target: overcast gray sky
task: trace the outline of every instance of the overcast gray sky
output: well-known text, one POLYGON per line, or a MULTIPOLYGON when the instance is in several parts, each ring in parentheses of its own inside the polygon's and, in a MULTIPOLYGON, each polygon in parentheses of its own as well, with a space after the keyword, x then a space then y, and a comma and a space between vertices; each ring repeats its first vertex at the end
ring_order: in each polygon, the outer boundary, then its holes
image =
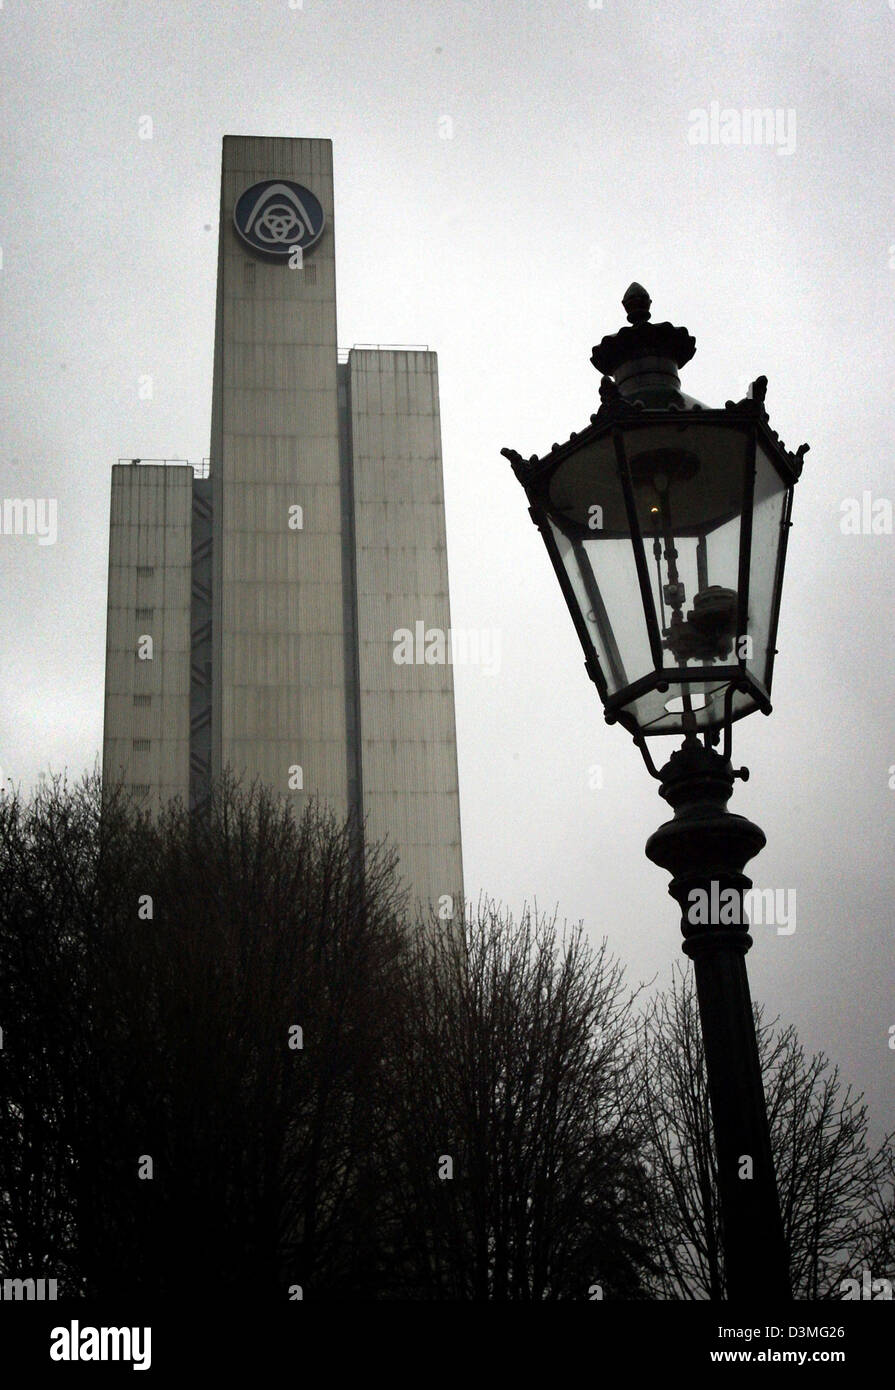
POLYGON ((893 854, 893 534, 842 534, 844 499, 893 500, 895 233, 892 181, 895 0, 840 3, 707 0, 393 0, 41 1, 4 0, 0 15, 2 52, 2 496, 58 499, 58 541, 0 534, 0 765, 27 789, 42 769, 90 768, 101 745, 110 466, 121 455, 201 458, 208 454, 221 138, 226 133, 331 137, 334 142, 340 343, 428 343, 439 355, 453 623, 500 634, 500 671, 464 666, 455 671, 466 892, 485 891, 517 909, 526 898, 607 937, 636 980, 667 979, 681 940, 665 874, 645 861, 643 845, 665 811, 628 735, 606 725, 549 563, 500 446, 538 453, 586 424, 598 401, 590 348, 624 321, 619 299, 633 278, 651 291, 654 317, 685 324, 698 340, 683 388, 711 405, 742 396, 750 379, 767 374, 770 420, 788 446, 812 445, 796 494, 771 715, 737 724, 733 760, 752 769, 731 804, 765 828, 769 846, 752 864, 756 886, 796 891, 796 931, 757 927, 749 965, 756 998, 797 1026, 808 1049, 824 1048, 871 1099, 876 1132, 893 1123, 893 854), (773 144, 693 143, 715 111, 767 108, 781 113, 773 144), (138 381, 152 376, 152 400, 140 400, 138 381))

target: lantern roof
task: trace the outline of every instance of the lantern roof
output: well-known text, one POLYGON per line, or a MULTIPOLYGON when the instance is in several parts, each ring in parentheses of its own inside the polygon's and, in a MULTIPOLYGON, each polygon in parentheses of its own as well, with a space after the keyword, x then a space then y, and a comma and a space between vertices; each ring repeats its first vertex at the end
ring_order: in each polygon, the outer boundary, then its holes
POLYGON ((536 476, 606 433, 620 427, 654 422, 660 414, 668 420, 678 414, 713 424, 739 425, 755 423, 766 447, 795 479, 799 478, 809 446, 803 443, 794 453, 788 450, 771 426, 765 404, 767 377, 756 377, 743 400, 726 402, 723 408, 712 408, 681 392, 677 369, 692 359, 696 349, 695 339, 687 330, 668 323, 650 323, 650 295, 635 281, 622 299, 631 326, 607 336, 592 350, 592 364, 603 373, 600 384, 600 407, 583 431, 573 431, 565 442, 554 442, 547 454, 525 458, 514 449, 502 448, 520 482, 527 487, 536 476))

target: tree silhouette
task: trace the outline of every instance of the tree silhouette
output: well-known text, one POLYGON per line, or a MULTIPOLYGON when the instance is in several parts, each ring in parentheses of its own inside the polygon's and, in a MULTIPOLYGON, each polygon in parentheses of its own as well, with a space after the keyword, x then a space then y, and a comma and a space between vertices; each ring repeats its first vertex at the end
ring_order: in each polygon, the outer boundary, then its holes
MULTIPOLYGON (((807 1056, 793 1028, 764 1022, 761 1010, 756 1008, 756 1026, 784 1228, 790 1252, 790 1275, 796 1299, 841 1299, 840 1283, 868 1268, 878 1277, 892 1275, 895 1253, 892 1198, 895 1150, 889 1137, 874 1151, 867 1146, 868 1110, 823 1054, 807 1056)), ((638 1025, 639 1083, 636 1110, 647 1140, 645 1154, 650 1176, 651 1227, 661 1270, 650 1283, 655 1297, 723 1299, 726 1290, 714 1144, 697 1003, 691 971, 677 966, 669 990, 654 999, 638 1025)))
POLYGON ((518 924, 486 903, 477 915, 437 933, 427 924, 419 930, 406 964, 405 1006, 394 1028, 393 1092, 389 1099, 388 1163, 401 1180, 391 1183, 391 1245, 404 1251, 402 1293, 431 1298, 517 1300, 640 1296, 642 1264, 648 1262, 636 1134, 627 1120, 628 1065, 625 1046, 631 1029, 631 1001, 622 989, 622 972, 603 947, 593 952, 579 928, 560 939, 555 922, 526 913, 518 924))
POLYGON ((96 779, 72 793, 57 783, 28 807, 14 800, 0 808, 0 873, 7 887, 0 912, 0 1009, 7 1035, 0 1061, 0 1261, 8 1274, 64 1277, 64 1289, 92 1294, 131 1292, 175 1297, 238 1291, 241 1297, 334 1296, 363 1290, 364 1167, 369 1163, 377 1065, 402 935, 393 856, 373 845, 359 864, 356 835, 311 805, 299 823, 271 794, 223 785, 202 817, 172 806, 156 824, 136 814, 119 796, 103 798, 96 779))
MULTIPOLYGON (((714 1154, 697 1010, 690 978, 681 971, 641 1018, 607 949, 526 910, 519 923, 487 902, 450 924, 408 919, 393 853, 311 803, 299 819, 269 791, 222 782, 201 815, 174 805, 154 820, 93 777, 72 788, 56 778, 30 800, 0 796, 0 1277, 57 1279, 60 1294, 189 1300, 227 1296, 269 1305, 292 1298, 514 1301, 722 1297, 724 1274, 714 1154)), ((867 1111, 823 1056, 806 1057, 793 1030, 763 1024, 758 1031, 794 1285, 799 1298, 839 1298, 845 1278, 894 1277, 893 1144, 867 1149, 867 1111)))

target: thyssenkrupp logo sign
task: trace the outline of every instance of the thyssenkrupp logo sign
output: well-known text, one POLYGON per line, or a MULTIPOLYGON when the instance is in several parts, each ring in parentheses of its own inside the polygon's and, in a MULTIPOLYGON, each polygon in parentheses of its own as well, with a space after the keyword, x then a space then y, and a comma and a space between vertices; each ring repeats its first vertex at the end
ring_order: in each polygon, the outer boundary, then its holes
POLYGON ((282 180, 267 180, 248 187, 240 196, 234 208, 234 223, 239 236, 251 248, 271 256, 287 258, 294 247, 300 247, 303 252, 316 243, 324 228, 324 214, 320 202, 310 190, 296 183, 282 180))

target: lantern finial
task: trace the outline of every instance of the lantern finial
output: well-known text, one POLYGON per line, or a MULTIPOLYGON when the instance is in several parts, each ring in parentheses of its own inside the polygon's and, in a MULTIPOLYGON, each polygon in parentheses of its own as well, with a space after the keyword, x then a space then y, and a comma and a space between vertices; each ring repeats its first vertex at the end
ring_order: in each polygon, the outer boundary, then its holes
POLYGON ((651 299, 647 291, 637 282, 633 282, 627 290, 622 300, 622 304, 626 311, 628 322, 633 325, 648 322, 651 316, 650 310, 651 299))

